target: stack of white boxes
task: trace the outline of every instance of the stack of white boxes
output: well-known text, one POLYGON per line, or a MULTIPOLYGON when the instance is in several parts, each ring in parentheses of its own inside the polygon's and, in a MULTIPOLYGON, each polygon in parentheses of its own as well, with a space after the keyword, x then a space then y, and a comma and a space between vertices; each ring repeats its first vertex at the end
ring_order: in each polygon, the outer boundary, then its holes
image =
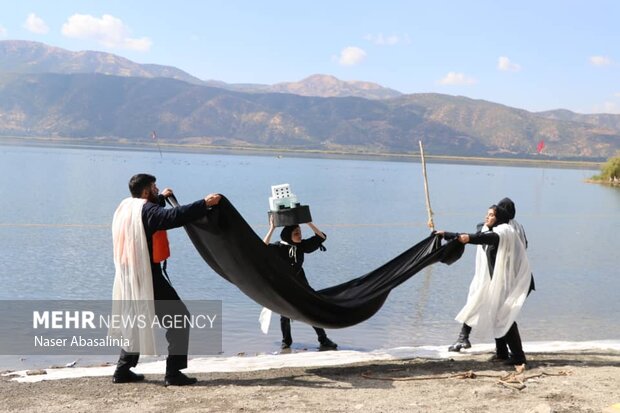
POLYGON ((299 203, 297 198, 291 191, 289 184, 281 184, 272 186, 271 187, 272 196, 269 199, 270 211, 277 211, 284 208, 293 208, 299 206, 299 203))
POLYGON ((308 205, 300 205, 297 197, 291 191, 289 183, 271 186, 272 195, 269 199, 270 210, 268 213, 273 219, 275 226, 279 226, 296 225, 313 221, 308 205))

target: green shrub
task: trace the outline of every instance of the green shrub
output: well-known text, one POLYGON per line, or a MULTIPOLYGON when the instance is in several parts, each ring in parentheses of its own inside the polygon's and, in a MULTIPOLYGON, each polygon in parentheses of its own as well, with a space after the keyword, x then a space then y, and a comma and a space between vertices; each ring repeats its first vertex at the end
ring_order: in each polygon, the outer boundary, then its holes
POLYGON ((606 163, 602 166, 600 174, 594 177, 594 179, 606 181, 612 180, 617 179, 615 180, 620 180, 620 155, 608 159, 606 163))

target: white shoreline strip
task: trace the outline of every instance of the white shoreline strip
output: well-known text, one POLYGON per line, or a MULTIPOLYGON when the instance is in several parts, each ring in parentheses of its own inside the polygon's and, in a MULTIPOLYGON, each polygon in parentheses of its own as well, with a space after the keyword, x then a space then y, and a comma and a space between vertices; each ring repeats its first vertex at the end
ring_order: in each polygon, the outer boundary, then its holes
MULTIPOLYGON (((297 367, 319 367, 343 365, 361 362, 421 358, 436 359, 463 358, 473 354, 487 353, 494 351, 494 344, 479 344, 462 353, 447 352, 447 346, 402 347, 368 352, 348 350, 318 352, 310 351, 287 354, 271 354, 252 356, 214 357, 202 357, 190 359, 189 366, 184 372, 191 374, 218 372, 238 372, 297 367)), ((547 342, 525 342, 524 347, 526 354, 583 351, 620 352, 620 340, 602 340, 600 341, 568 342, 563 341, 547 342)), ((115 366, 103 367, 80 367, 45 369, 47 374, 27 375, 28 370, 6 373, 2 376, 15 376, 12 380, 29 383, 70 378, 112 376, 115 366)), ((137 373, 161 375, 165 372, 165 360, 141 363, 134 369, 137 373)))

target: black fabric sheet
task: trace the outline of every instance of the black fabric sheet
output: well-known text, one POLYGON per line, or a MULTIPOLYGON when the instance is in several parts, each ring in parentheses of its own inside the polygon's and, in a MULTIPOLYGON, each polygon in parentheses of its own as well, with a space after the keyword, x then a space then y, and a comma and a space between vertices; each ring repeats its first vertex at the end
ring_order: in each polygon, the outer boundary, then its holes
MULTIPOLYGON (((451 241, 442 246, 440 238, 433 234, 382 266, 360 277, 338 285, 317 291, 297 281, 290 265, 265 244, 233 206, 223 195, 218 205, 213 208, 207 219, 203 219, 184 226, 197 251, 212 269, 258 303, 281 315, 319 327, 328 328, 342 328, 357 324, 371 317, 381 308, 390 291, 429 265, 439 262, 450 264, 460 258, 465 247, 459 241, 451 241)), ((175 199, 171 198, 171 204, 178 205, 175 199)))

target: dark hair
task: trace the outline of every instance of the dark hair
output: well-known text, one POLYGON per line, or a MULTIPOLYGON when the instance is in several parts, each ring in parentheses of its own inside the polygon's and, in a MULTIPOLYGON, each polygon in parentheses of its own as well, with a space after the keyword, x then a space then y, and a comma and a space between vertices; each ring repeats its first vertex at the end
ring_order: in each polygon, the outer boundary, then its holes
POLYGON ((298 225, 288 225, 290 226, 285 226, 282 230, 280 234, 280 238, 284 241, 290 244, 293 244, 292 236, 292 232, 297 228, 300 226, 298 225))
POLYGON ((496 205, 499 207, 505 208, 508 213, 509 220, 514 219, 516 214, 516 210, 514 202, 510 199, 510 198, 506 197, 499 201, 500 202, 496 205))
POLYGON ((148 174, 136 174, 130 178, 129 183, 129 190, 133 198, 140 198, 144 189, 149 189, 152 183, 156 182, 156 177, 152 175, 148 174))
POLYGON ((495 212, 496 221, 494 225, 494 227, 499 225, 508 223, 510 218, 509 217, 509 213, 505 207, 500 206, 496 205, 492 205, 489 209, 493 209, 495 212))

